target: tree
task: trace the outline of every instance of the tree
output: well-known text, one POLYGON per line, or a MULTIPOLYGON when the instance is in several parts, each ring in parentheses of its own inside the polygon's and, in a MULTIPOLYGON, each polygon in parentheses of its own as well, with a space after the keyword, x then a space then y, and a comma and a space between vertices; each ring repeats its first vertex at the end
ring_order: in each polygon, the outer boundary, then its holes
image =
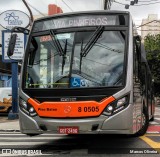
POLYGON ((160 34, 156 35, 152 35, 150 34, 145 37, 144 42, 145 49, 147 53, 147 58, 149 66, 151 70, 152 75, 155 83, 155 94, 160 96, 160 34))

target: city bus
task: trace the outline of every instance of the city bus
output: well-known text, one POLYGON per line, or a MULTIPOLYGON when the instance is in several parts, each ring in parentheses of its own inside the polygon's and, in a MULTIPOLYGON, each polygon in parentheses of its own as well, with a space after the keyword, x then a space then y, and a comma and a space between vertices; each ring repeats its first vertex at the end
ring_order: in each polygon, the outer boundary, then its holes
MULTIPOLYGON (((154 107, 153 83, 150 70, 147 62, 144 48, 140 36, 137 35, 135 26, 129 12, 123 11, 89 11, 85 12, 76 12, 61 14, 45 17, 35 20, 30 31, 22 65, 21 72, 21 78, 19 90, 19 113, 20 129, 22 133, 29 135, 36 135, 50 132, 58 134, 124 134, 138 136, 144 135, 149 125, 149 121, 154 119, 155 105, 154 107)), ((16 34, 12 33, 12 38, 10 41, 9 49, 14 46, 16 39, 16 34)), ((26 29, 16 28, 11 32, 22 32, 27 33, 26 29)), ((8 55, 12 55, 12 52, 8 53, 8 55)))

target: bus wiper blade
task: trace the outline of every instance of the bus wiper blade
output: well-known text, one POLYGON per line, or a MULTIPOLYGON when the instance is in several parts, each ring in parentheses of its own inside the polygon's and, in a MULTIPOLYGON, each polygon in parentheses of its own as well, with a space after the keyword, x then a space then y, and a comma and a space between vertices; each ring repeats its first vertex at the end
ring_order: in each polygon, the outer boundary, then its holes
POLYGON ((63 76, 63 71, 65 63, 66 58, 67 46, 67 38, 66 40, 64 50, 62 56, 63 57, 62 60, 62 74, 63 76))
POLYGON ((58 39, 57 39, 55 34, 53 30, 50 30, 50 34, 52 38, 52 40, 55 46, 57 51, 59 54, 59 55, 63 57, 62 60, 62 70, 61 74, 63 75, 63 71, 65 63, 66 58, 67 46, 67 41, 66 39, 64 50, 63 50, 61 45, 58 39))
POLYGON ((99 26, 93 34, 91 38, 90 38, 88 42, 82 50, 81 54, 83 58, 84 57, 88 54, 88 53, 95 43, 99 38, 103 32, 104 26, 99 26))
POLYGON ((80 60, 80 66, 79 70, 80 68, 79 72, 81 73, 81 69, 82 61, 82 57, 83 45, 83 39, 81 42, 81 47, 80 60))
POLYGON ((99 38, 103 32, 104 28, 104 26, 99 26, 95 31, 91 37, 88 42, 83 49, 83 43, 82 41, 81 46, 80 61, 80 73, 81 71, 82 57, 86 57, 86 56, 94 45, 99 38))
POLYGON ((53 30, 50 30, 50 35, 54 44, 56 49, 60 56, 63 56, 63 50, 60 43, 55 34, 53 30), (53 39, 54 39, 54 40, 53 41, 53 39))

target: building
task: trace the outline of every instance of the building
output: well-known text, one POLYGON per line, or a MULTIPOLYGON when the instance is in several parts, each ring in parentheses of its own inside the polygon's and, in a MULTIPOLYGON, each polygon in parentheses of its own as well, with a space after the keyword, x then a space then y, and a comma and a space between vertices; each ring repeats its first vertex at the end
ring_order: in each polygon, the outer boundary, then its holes
POLYGON ((141 33, 142 41, 144 41, 145 36, 149 35, 147 34, 157 35, 155 34, 160 34, 160 20, 158 19, 158 15, 156 14, 149 14, 147 19, 143 19, 141 25, 141 33))

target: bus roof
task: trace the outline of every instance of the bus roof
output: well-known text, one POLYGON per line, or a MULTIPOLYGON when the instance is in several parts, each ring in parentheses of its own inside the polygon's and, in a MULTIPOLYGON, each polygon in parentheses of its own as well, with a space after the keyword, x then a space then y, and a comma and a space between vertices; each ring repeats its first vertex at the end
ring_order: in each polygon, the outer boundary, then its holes
POLYGON ((82 15, 85 14, 83 15, 87 14, 91 14, 89 15, 96 14, 112 14, 110 15, 115 14, 128 14, 129 16, 130 12, 126 11, 122 11, 112 10, 109 11, 105 10, 93 10, 95 11, 91 10, 93 11, 83 11, 77 12, 63 13, 56 14, 48 16, 43 17, 36 19, 35 20, 35 21, 44 20, 52 18, 54 18, 66 16, 66 17, 69 16, 82 15))

